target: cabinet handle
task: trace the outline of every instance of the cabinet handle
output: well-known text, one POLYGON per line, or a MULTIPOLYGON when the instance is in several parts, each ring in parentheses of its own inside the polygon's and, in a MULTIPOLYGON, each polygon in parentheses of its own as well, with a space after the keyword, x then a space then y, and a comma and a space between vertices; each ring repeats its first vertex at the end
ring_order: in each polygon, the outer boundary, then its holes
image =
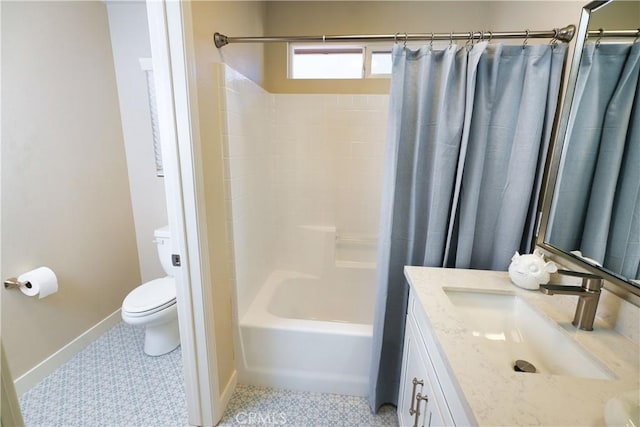
POLYGON ((424 384, 423 380, 418 380, 415 376, 412 381, 413 386, 412 390, 411 405, 409 412, 410 415, 414 415, 418 411, 414 410, 414 403, 416 396, 416 387, 419 383, 419 385, 423 386, 424 384))
POLYGON ((416 406, 414 422, 414 427, 418 427, 418 421, 420 414, 420 409, 419 411, 421 401, 424 400, 425 402, 425 406, 428 402, 428 396, 418 393, 415 397, 416 402, 416 406))

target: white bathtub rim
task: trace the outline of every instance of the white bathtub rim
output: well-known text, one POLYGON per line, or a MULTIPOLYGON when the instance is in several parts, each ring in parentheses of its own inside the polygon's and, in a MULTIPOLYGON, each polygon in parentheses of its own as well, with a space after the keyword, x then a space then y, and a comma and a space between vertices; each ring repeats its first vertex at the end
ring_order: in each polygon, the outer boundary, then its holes
POLYGON ((253 315, 241 322, 240 327, 247 327, 261 329, 274 329, 304 333, 313 334, 336 334, 359 337, 371 337, 373 332, 373 325, 313 320, 281 318, 266 313, 264 317, 253 315))
MULTIPOLYGON (((238 334, 241 360, 242 364, 236 366, 242 374, 247 368, 248 364, 246 358, 245 338, 243 332, 243 327, 272 328, 277 321, 287 320, 272 315, 266 309, 268 302, 275 291, 276 287, 282 280, 300 278, 308 278, 312 279, 317 277, 293 271, 285 270, 274 270, 268 277, 262 287, 258 292, 244 314, 238 312, 238 334)), ((295 326, 289 323, 288 326, 289 330, 295 330, 295 326)))
MULTIPOLYGON (((275 270, 269 276, 244 315, 239 321, 239 331, 242 363, 237 365, 240 382, 264 386, 327 393, 333 393, 365 397, 368 389, 368 376, 361 373, 355 375, 344 372, 333 374, 326 371, 313 371, 289 370, 281 366, 273 369, 248 362, 246 335, 250 331, 261 330, 268 334, 271 330, 306 335, 313 341, 313 336, 337 335, 349 338, 371 340, 373 333, 373 325, 353 323, 280 317, 268 312, 268 305, 277 288, 285 280, 294 279, 306 279, 321 280, 317 277, 288 270, 275 270)), ((369 354, 367 363, 371 363, 369 354)), ((255 349, 249 344, 250 349, 255 349)))
POLYGON ((277 287, 282 281, 292 279, 306 279, 319 280, 318 277, 293 271, 281 270, 275 270, 268 278, 262 288, 240 320, 240 327, 267 328, 275 327, 279 329, 312 333, 338 333, 354 336, 372 336, 373 330, 373 325, 360 323, 340 322, 282 317, 274 315, 268 311, 267 307, 277 287))
POLYGON ((319 277, 293 271, 285 270, 274 270, 268 277, 263 285, 256 295, 246 311, 246 313, 242 313, 240 319, 240 325, 245 324, 245 320, 251 319, 255 313, 263 313, 268 314, 275 318, 277 317, 272 315, 266 310, 266 308, 278 284, 284 280, 301 278, 306 279, 319 279, 319 277))

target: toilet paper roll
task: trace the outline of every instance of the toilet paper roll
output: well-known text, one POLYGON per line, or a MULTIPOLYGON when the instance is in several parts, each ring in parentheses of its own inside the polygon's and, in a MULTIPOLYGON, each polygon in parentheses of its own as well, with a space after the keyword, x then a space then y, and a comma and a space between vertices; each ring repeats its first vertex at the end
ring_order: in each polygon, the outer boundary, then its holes
POLYGON ((28 296, 33 296, 38 295, 40 299, 44 298, 58 291, 58 282, 55 274, 49 267, 39 267, 39 268, 32 270, 21 275, 17 278, 20 283, 30 283, 31 287, 25 286, 21 286, 20 289, 22 293, 28 296))

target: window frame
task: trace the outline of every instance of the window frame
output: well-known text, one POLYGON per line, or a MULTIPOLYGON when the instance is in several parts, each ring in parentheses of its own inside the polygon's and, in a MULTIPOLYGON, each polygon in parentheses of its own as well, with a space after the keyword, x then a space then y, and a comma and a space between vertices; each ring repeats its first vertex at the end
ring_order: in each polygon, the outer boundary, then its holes
MULTIPOLYGON (((287 45, 287 79, 292 80, 314 80, 309 78, 293 78, 293 59, 296 49, 315 51, 315 53, 321 53, 335 51, 341 53, 340 50, 361 49, 363 56, 363 67, 361 77, 339 78, 325 77, 327 78, 315 78, 315 80, 355 80, 380 79, 390 79, 391 75, 391 70, 387 73, 372 73, 372 57, 374 53, 387 53, 391 55, 395 42, 367 42, 355 44, 351 43, 311 44, 303 43, 289 42, 287 45)), ((406 44, 410 49, 418 49, 430 43, 423 41, 414 41, 406 44)), ((450 43, 438 41, 431 44, 434 50, 440 50, 446 48, 450 43)))
POLYGON ((343 43, 327 45, 317 44, 295 43, 288 43, 287 50, 287 79, 296 80, 360 80, 365 78, 365 67, 366 49, 363 44, 343 43), (298 55, 313 54, 332 54, 336 55, 343 54, 359 54, 363 55, 363 64, 358 77, 342 77, 338 78, 334 77, 314 78, 299 78, 293 77, 294 69, 294 57, 296 54, 296 50, 302 50, 306 53, 298 53, 298 55))

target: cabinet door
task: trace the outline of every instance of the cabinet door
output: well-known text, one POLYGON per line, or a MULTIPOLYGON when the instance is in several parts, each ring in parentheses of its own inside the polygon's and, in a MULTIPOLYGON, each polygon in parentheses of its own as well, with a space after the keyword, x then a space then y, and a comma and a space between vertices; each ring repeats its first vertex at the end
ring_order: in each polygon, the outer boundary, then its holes
POLYGON ((421 427, 430 427, 451 426, 455 425, 451 421, 445 418, 441 409, 442 404, 447 405, 443 401, 435 387, 437 387, 437 380, 427 370, 427 374, 425 377, 425 383, 422 392, 424 396, 428 397, 428 401, 422 403, 420 411, 423 412, 423 407, 425 407, 424 414, 424 418, 417 424, 421 427))
POLYGON ((409 317, 406 322, 402 369, 401 374, 401 383, 399 393, 399 399, 397 411, 400 426, 406 427, 419 426, 430 427, 432 418, 431 409, 432 407, 426 398, 430 398, 431 390, 431 385, 428 378, 424 350, 421 350, 422 344, 409 317))

